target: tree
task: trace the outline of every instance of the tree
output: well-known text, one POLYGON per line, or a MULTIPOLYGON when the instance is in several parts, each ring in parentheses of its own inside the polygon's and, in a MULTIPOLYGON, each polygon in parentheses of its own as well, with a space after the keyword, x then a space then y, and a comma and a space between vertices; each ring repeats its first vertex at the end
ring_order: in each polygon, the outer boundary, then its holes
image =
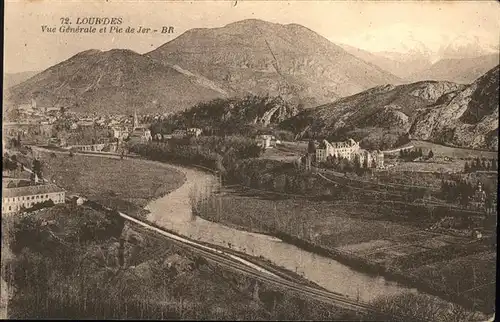
POLYGON ((465 173, 469 173, 470 172, 470 168, 468 163, 466 160, 464 167, 464 171, 465 173))
POLYGON ((487 160, 483 159, 481 165, 481 170, 488 170, 487 163, 486 165, 486 161, 487 160))
POLYGON ((479 157, 476 157, 475 160, 475 169, 477 170, 481 170, 481 163, 479 157))
POLYGON ((316 150, 316 148, 315 144, 313 140, 310 140, 308 144, 308 148, 307 152, 310 154, 315 154, 316 150))
POLYGON ((434 154, 432 150, 430 150, 428 154, 428 158, 430 159, 434 157, 434 154))
POLYGON ((33 160, 33 164, 32 169, 33 173, 37 175, 39 179, 42 179, 42 169, 41 162, 37 159, 36 158, 33 160))
POLYGON ((365 157, 364 161, 363 159, 363 164, 362 168, 364 169, 368 169, 368 157, 365 157))

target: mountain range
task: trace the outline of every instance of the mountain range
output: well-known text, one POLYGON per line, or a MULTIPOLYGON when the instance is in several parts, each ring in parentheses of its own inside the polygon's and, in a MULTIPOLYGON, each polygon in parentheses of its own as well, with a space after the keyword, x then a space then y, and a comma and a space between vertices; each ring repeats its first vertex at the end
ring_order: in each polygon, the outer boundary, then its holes
POLYGON ((143 55, 127 50, 113 50, 105 52, 91 50, 80 53, 58 64, 11 88, 8 93, 8 102, 14 105, 35 99, 38 105, 66 105, 69 109, 112 112, 139 109, 147 111, 176 111, 185 109, 200 101, 218 98, 252 95, 279 95, 290 102, 307 107, 311 107, 385 83, 399 83, 399 78, 370 63, 350 54, 313 31, 296 24, 284 25, 252 19, 229 24, 220 28, 191 29, 169 42, 150 52, 143 55))
MULTIPOLYGON (((499 68, 486 72, 498 64, 498 48, 482 46, 478 39, 468 37, 450 42, 426 44, 413 38, 408 45, 393 41, 394 46, 379 50, 377 41, 368 38, 374 46, 370 51, 343 44, 337 45, 311 30, 298 24, 280 24, 251 19, 229 24, 219 28, 199 28, 190 30, 150 52, 141 54, 129 50, 115 49, 109 51, 89 50, 80 53, 35 75, 19 75, 6 82, 10 84, 5 93, 6 105, 11 108, 35 99, 37 106, 60 107, 79 112, 116 113, 131 113, 136 110, 143 113, 184 111, 201 103, 221 99, 231 102, 250 97, 279 97, 279 100, 266 105, 272 113, 266 111, 258 117, 291 117, 280 124, 283 128, 294 131, 299 137, 322 136, 339 139, 348 136, 363 140, 363 144, 375 147, 392 146, 408 135, 451 144, 482 148, 492 148, 496 139, 492 119, 498 120, 498 109, 493 108, 491 97, 498 97, 498 80, 493 79, 499 68), (445 115, 447 119, 435 120, 439 115, 445 115), (469 115, 482 115, 477 120, 469 115), (273 107, 279 101, 279 109, 273 107)), ((240 109, 228 108, 225 112, 248 113, 249 106, 245 105, 240 109)))
POLYGON ((498 52, 494 54, 469 58, 456 58, 440 60, 427 68, 407 77, 407 79, 415 81, 424 79, 426 80, 449 81, 466 84, 470 83, 500 63, 500 57, 498 52))
POLYGON ((384 69, 408 82, 413 82, 423 80, 444 80, 463 83, 470 83, 498 64, 499 44, 498 36, 494 34, 486 34, 482 31, 471 30, 466 33, 462 33, 452 30, 436 30, 430 29, 425 26, 413 26, 402 23, 396 23, 381 28, 371 29, 365 32, 342 38, 337 41, 343 48, 352 54, 378 66, 384 69), (446 73, 442 68, 449 68, 454 69, 446 73), (479 67, 474 69, 476 62, 479 67), (498 56, 496 61, 494 55, 498 56))
MULTIPOLYGON (((444 58, 432 63, 429 56, 414 53, 412 54, 406 54, 391 52, 371 52, 344 44, 339 44, 343 49, 355 56, 381 68, 398 77, 405 82, 414 82, 422 80, 450 81, 465 84, 471 83, 476 79, 492 68, 500 63, 500 54, 497 52, 485 55, 468 57, 465 51, 464 56, 456 58, 444 58)), ((457 57, 457 54, 451 55, 450 53, 449 57, 457 57)))
POLYGON ((424 81, 396 86, 392 85, 379 86, 352 96, 346 97, 329 104, 306 110, 281 123, 281 128, 292 131, 300 138, 313 138, 324 137, 334 140, 344 140, 350 137, 360 141, 364 147, 384 149, 396 146, 410 138, 433 141, 454 146, 498 150, 498 119, 499 67, 497 66, 469 85, 459 84, 450 82, 424 81))

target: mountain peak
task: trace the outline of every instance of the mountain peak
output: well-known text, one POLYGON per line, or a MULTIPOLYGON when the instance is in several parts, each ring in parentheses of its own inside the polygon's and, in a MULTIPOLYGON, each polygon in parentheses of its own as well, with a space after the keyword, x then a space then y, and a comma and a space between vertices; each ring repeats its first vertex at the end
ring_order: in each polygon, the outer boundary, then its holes
POLYGON ((308 102, 307 107, 358 92, 376 85, 399 82, 398 78, 391 74, 348 53, 317 33, 299 24, 280 24, 257 19, 247 19, 216 28, 192 29, 145 55, 157 61, 176 66, 217 83, 224 91, 238 95, 246 94, 280 96, 308 102))
POLYGON ((282 25, 278 23, 274 23, 260 19, 250 18, 248 19, 246 19, 227 24, 226 27, 235 26, 263 26, 282 25))

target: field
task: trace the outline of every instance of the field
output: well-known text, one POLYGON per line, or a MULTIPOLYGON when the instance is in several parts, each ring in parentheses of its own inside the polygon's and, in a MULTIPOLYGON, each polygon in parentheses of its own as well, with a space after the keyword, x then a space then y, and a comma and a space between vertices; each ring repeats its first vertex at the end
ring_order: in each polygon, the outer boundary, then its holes
POLYGON ((116 207, 120 210, 130 213, 138 213, 150 200, 160 197, 177 188, 184 182, 184 175, 164 165, 156 163, 146 163, 140 160, 128 159, 123 160, 104 158, 95 156, 77 155, 71 156, 59 154, 42 153, 42 172, 46 179, 57 184, 67 190, 71 194, 77 194, 110 206, 116 207))
POLYGON ((221 211, 215 210, 215 201, 213 206, 209 205, 204 209, 212 219, 219 219, 224 222, 245 227, 249 227, 256 232, 268 232, 272 228, 294 235, 304 235, 316 240, 326 247, 336 247, 348 244, 364 242, 384 236, 390 232, 400 234, 411 232, 420 228, 389 221, 370 211, 369 207, 365 207, 361 204, 351 203, 312 201, 296 198, 285 198, 270 193, 268 199, 257 191, 243 189, 231 190, 221 195, 221 211), (374 221, 377 216, 379 220, 374 221))
POLYGON ((485 151, 469 149, 462 148, 450 147, 434 143, 423 141, 418 141, 414 140, 416 141, 411 141, 410 145, 412 145, 416 148, 422 148, 424 153, 428 153, 428 151, 432 149, 435 157, 442 157, 447 156, 452 158, 461 159, 466 159, 480 157, 478 158, 494 159, 498 159, 498 152, 490 151, 485 151))
POLYGON ((495 266, 495 257, 490 254, 492 247, 487 241, 477 241, 468 235, 453 235, 429 229, 431 222, 424 220, 408 220, 388 217, 374 205, 352 202, 312 201, 305 198, 292 197, 249 189, 235 188, 227 189, 218 196, 212 196, 213 200, 206 203, 204 208, 200 208, 199 215, 207 219, 220 222, 230 226, 252 231, 271 234, 282 232, 326 249, 363 261, 368 266, 381 267, 388 272, 393 272, 429 289, 448 296, 463 296, 471 303, 473 299, 488 310, 492 308, 491 303, 482 299, 494 298, 494 288, 488 287, 489 283, 494 282, 495 266), (477 280, 477 285, 486 284, 482 293, 475 293, 471 290, 464 296, 463 291, 473 288, 470 272, 471 262, 476 263, 476 274, 483 277, 477 280), (456 289, 457 281, 465 281, 457 294, 456 289), (461 267, 468 267, 468 270, 453 270, 454 265, 461 267))
POLYGON ((411 172, 444 173, 454 173, 463 171, 466 160, 443 161, 445 160, 435 160, 432 162, 428 161, 412 162, 400 162, 394 163, 394 166, 390 168, 390 171, 395 172, 411 172))

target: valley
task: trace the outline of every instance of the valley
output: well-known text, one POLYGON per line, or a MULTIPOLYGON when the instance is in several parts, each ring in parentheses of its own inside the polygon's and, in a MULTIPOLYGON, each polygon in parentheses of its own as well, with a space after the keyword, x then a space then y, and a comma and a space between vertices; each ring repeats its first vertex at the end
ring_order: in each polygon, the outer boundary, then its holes
POLYGON ((77 27, 66 26, 62 17, 60 26, 46 21, 46 10, 32 11, 30 3, 8 16, 39 25, 65 31, 56 42, 51 31, 29 40, 9 30, 3 99, 2 258, 2 317, 17 319, 45 318, 52 319, 307 320, 480 322, 495 316, 497 253, 499 51, 492 32, 500 12, 472 3, 450 6, 456 17, 432 6, 401 3, 396 15, 391 3, 317 2, 306 8, 301 2, 236 2, 223 2, 104 4, 82 13, 77 27), (109 34, 72 32, 95 27, 89 21, 104 19, 112 6, 116 23, 109 34), (121 32, 140 25, 138 33, 121 32), (456 11, 464 5, 475 10, 456 11), (275 8, 264 14, 260 7, 275 8))

